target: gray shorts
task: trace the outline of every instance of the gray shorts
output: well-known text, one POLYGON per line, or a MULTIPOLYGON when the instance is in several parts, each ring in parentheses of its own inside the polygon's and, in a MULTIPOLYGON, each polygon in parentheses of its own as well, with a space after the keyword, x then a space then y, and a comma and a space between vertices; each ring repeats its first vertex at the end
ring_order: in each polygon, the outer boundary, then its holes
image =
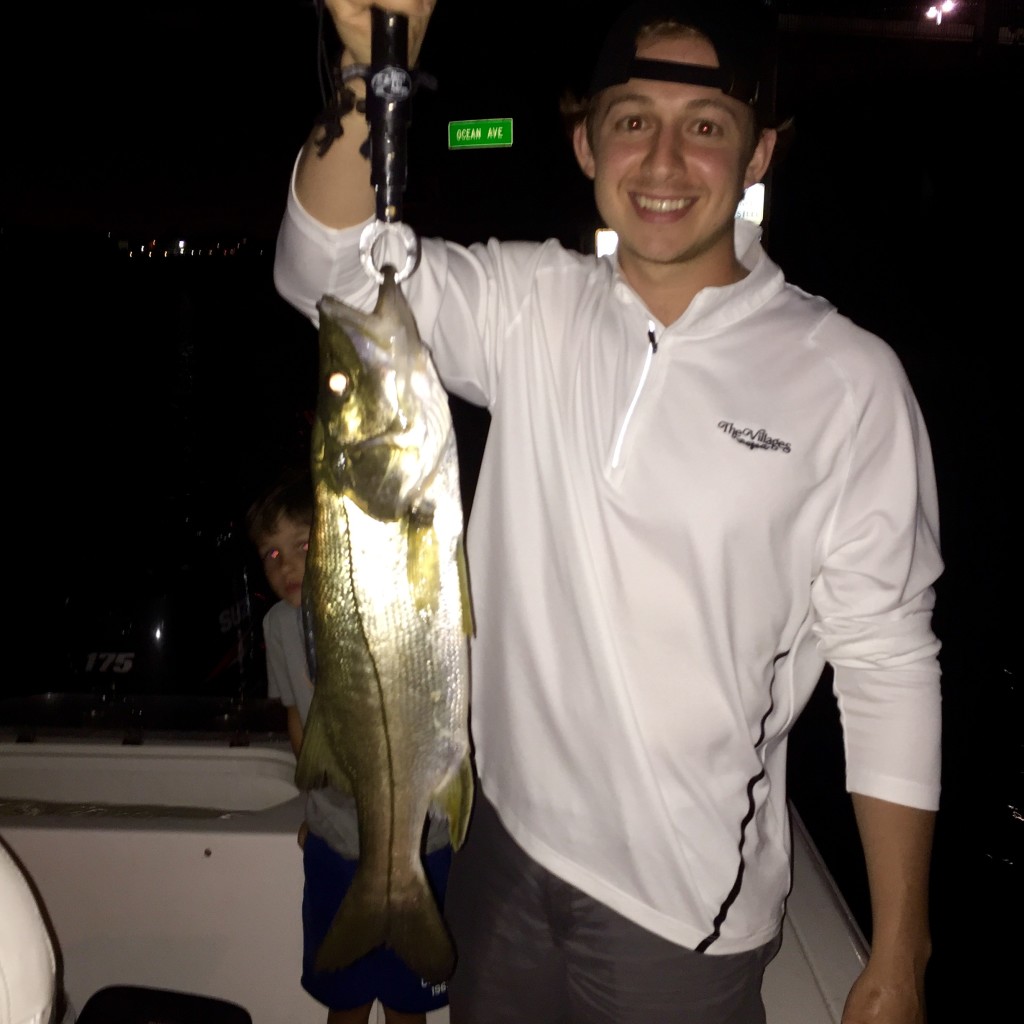
POLYGON ((761 988, 764 971, 781 944, 781 936, 757 950, 729 955, 698 954, 645 930, 551 874, 526 855, 506 831, 479 786, 466 842, 453 858, 444 908, 456 941, 458 964, 449 984, 450 1024, 762 1024, 766 1024, 761 988))

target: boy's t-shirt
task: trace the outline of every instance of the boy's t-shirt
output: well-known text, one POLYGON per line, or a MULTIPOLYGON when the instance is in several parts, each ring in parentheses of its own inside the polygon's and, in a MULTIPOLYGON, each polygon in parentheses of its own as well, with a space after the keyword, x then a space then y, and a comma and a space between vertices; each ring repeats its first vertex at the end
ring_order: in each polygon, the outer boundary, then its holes
MULTIPOLYGON (((279 698, 286 707, 295 707, 305 728, 314 690, 308 673, 301 610, 282 600, 273 605, 264 617, 263 626, 266 649, 269 698, 279 698)), ((308 791, 306 795, 306 820, 309 830, 323 839, 345 859, 356 860, 359 854, 357 812, 354 798, 331 787, 308 791)), ((431 853, 446 846, 450 842, 448 822, 432 815, 428 827, 426 852, 431 853)))

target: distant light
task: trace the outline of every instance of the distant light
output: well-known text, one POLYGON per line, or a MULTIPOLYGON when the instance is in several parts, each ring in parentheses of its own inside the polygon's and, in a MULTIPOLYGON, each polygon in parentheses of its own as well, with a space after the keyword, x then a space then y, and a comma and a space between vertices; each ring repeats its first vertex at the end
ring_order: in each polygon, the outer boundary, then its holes
POLYGON ((595 250, 598 257, 612 254, 615 250, 617 246, 617 233, 610 229, 602 228, 595 231, 595 250))
POLYGON ((956 6, 953 0, 945 0, 940 4, 931 6, 926 12, 926 16, 930 19, 935 20, 937 25, 942 23, 943 14, 949 14, 956 6))
MULTIPOLYGON (((764 183, 756 183, 746 189, 735 215, 737 219, 749 220, 757 224, 763 223, 765 188, 764 183)), ((598 257, 612 254, 617 246, 617 233, 610 229, 602 228, 595 231, 595 252, 598 257)))
POLYGON ((756 183, 746 189, 743 197, 737 209, 736 218, 749 220, 760 225, 763 221, 764 209, 765 187, 763 183, 756 183))
POLYGON ((178 245, 179 251, 183 251, 185 247, 186 243, 185 240, 179 240, 178 245))

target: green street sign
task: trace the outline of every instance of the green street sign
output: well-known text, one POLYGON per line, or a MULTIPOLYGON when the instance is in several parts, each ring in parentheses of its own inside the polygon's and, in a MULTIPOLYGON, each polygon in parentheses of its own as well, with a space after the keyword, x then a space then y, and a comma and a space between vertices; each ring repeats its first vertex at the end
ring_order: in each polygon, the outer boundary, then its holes
POLYGON ((457 121, 448 122, 449 149, 491 148, 498 147, 511 147, 513 140, 512 118, 500 118, 457 121))

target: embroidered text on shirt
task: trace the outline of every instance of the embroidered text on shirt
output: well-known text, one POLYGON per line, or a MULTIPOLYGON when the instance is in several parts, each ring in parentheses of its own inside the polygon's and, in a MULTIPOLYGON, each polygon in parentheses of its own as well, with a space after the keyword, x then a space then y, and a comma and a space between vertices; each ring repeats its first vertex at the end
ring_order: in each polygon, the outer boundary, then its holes
POLYGON ((748 427, 738 427, 732 422, 723 420, 718 423, 718 428, 738 442, 752 449, 761 449, 789 453, 792 449, 788 442, 769 436, 762 427, 756 431, 748 427))

